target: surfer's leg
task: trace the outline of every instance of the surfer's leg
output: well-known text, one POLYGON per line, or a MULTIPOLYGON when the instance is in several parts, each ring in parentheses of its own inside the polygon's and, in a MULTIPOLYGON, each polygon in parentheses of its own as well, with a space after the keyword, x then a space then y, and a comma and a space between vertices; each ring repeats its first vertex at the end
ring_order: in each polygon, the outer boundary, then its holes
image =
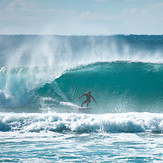
POLYGON ((81 105, 82 108, 84 104, 88 102, 87 101, 86 99, 81 105))
POLYGON ((91 101, 89 101, 91 100, 87 101, 87 108, 88 106, 91 101))

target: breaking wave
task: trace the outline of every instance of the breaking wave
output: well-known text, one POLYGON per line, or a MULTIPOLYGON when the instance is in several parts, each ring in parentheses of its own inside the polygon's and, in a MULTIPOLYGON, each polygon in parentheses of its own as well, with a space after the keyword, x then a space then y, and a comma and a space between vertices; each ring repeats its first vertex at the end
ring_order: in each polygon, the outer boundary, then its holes
POLYGON ((162 112, 163 100, 163 64, 153 63, 131 62, 100 62, 83 66, 81 66, 65 71, 60 75, 57 76, 54 72, 55 70, 48 67, 40 68, 36 67, 31 72, 30 68, 19 68, 10 70, 10 74, 8 74, 7 69, 1 69, 1 79, 0 104, 1 108, 10 107, 21 107, 28 110, 32 107, 33 111, 35 107, 38 112, 39 108, 61 108, 60 102, 70 102, 79 105, 83 101, 76 99, 82 94, 91 89, 93 95, 98 102, 98 105, 91 103, 91 105, 94 109, 94 113, 121 112, 132 111, 141 112, 145 111, 152 112, 162 112))
POLYGON ((35 132, 47 131, 58 132, 70 132, 83 133, 100 132, 98 133, 105 132, 126 132, 130 133, 137 132, 148 132, 163 133, 163 116, 159 114, 149 113, 133 113, 99 114, 76 114, 72 113, 70 114, 64 113, 60 114, 54 113, 17 113, 2 113, 0 116, 0 131, 6 132, 7 131, 35 132))

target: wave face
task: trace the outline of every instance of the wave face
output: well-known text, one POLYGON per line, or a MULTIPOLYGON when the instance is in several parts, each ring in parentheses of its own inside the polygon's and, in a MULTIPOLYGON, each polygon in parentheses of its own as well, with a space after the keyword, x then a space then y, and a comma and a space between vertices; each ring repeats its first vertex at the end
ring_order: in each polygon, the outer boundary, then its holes
POLYGON ((93 64, 75 69, 70 70, 61 76, 51 83, 47 84, 43 87, 38 90, 38 94, 43 94, 47 96, 53 97, 55 90, 50 93, 50 90, 54 90, 54 86, 57 82, 57 85, 67 98, 67 100, 77 104, 79 104, 79 100, 77 99, 81 94, 87 92, 85 91, 91 90, 95 98, 98 102, 98 105, 92 103, 91 106, 97 109, 96 112, 101 112, 103 109, 103 112, 118 112, 135 111, 139 111, 162 112, 163 100, 163 84, 162 86, 163 78, 163 64, 139 63, 117 62, 112 62, 110 63, 99 63, 93 64))
POLYGON ((163 88, 162 84, 163 80, 163 36, 159 36, 131 35, 127 36, 123 35, 107 36, 21 36, 0 36, 0 92, 0 111, 41 112, 45 109, 50 109, 57 112, 78 112, 75 105, 80 105, 84 98, 80 99, 76 98, 90 89, 98 104, 91 103, 91 109, 90 113, 128 112, 162 112, 163 100, 163 88))

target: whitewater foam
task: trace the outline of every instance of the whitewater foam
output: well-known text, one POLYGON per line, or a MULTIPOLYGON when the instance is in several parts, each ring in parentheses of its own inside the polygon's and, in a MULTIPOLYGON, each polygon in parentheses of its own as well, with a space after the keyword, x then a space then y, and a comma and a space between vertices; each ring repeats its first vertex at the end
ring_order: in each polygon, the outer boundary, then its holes
POLYGON ((13 113, 1 113, 0 118, 0 131, 7 131, 12 130, 10 131, 31 132, 49 131, 58 132, 75 132, 79 133, 102 132, 130 132, 128 133, 137 132, 156 132, 160 133, 163 132, 163 114, 145 113, 128 113, 106 114, 101 114, 97 115, 89 114, 80 114, 70 113, 72 114, 64 113, 55 113, 49 112, 51 113, 17 113, 19 114, 13 113))

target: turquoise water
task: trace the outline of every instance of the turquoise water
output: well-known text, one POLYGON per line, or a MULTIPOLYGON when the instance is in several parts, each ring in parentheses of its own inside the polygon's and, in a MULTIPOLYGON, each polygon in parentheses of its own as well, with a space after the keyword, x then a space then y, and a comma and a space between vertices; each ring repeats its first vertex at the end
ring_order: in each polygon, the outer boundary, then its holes
POLYGON ((20 134, 19 132, 11 133, 2 133, 1 134, 0 140, 4 139, 3 140, 0 145, 2 150, 0 152, 2 157, 0 162, 162 162, 163 157, 162 150, 163 146, 162 141, 162 135, 157 134, 141 133, 134 134, 132 133, 104 133, 92 134, 88 133, 84 134, 76 134, 70 133, 66 134, 50 132, 44 133, 36 133, 20 134), (5 135, 10 135, 10 137, 5 135))
POLYGON ((163 156, 162 150, 163 148, 162 134, 163 120, 163 116, 159 114, 147 113, 137 113, 134 112, 130 113, 119 113, 97 114, 63 113, 1 113, 0 119, 2 123, 0 129, 5 131, 0 133, 0 139, 1 157, 0 161, 5 162, 58 162, 103 162, 107 161, 114 162, 162 162, 163 156))
POLYGON ((163 36, 128 35, 102 36, 21 36, 0 36, 0 157, 0 162, 163 162, 163 157, 163 67, 163 36), (77 99, 80 95, 88 91, 90 89, 97 102, 97 106, 92 100, 88 109, 84 109, 78 108, 86 98, 77 99))

